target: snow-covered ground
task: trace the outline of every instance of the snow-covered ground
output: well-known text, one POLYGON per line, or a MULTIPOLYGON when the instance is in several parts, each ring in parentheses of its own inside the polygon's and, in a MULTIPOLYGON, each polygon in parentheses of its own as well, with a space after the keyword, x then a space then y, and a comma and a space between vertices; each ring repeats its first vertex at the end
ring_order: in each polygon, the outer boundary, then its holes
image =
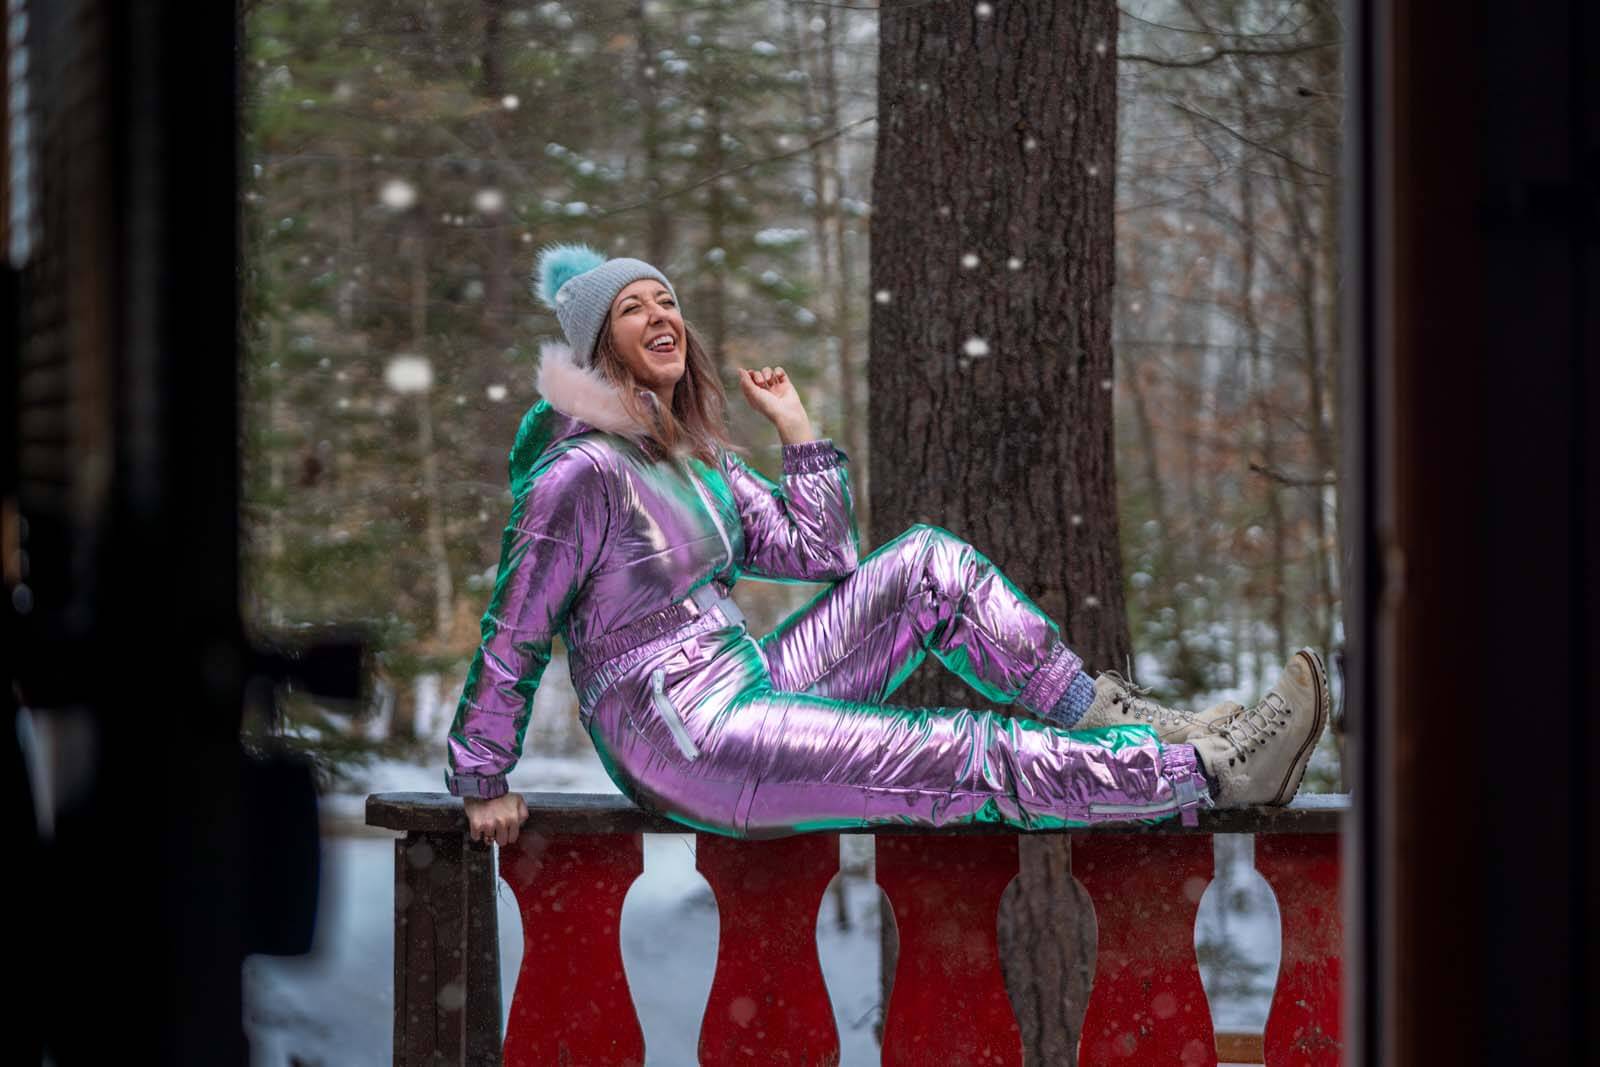
MULTIPOLYGON (((391 1063, 392 1028, 393 834, 358 830, 368 791, 440 791, 439 766, 391 762, 372 765, 351 791, 325 797, 324 885, 315 951, 306 958, 252 957, 245 966, 246 1021, 256 1064, 265 1067, 353 1067, 391 1063)), ((709 887, 694 868, 694 836, 645 835, 645 869, 625 900, 621 931, 624 965, 645 1037, 648 1064, 675 1067, 695 1063, 698 1023, 712 982, 718 929, 716 906, 709 887)), ((1218 1029, 1259 1031, 1264 1024, 1278 952, 1277 912, 1269 890, 1250 865, 1249 839, 1219 838, 1218 877, 1201 902, 1202 968, 1218 1029), (1229 950, 1211 948, 1224 940, 1229 950)), ((880 1062, 873 1029, 878 1014, 879 894, 871 875, 871 838, 842 837, 845 869, 864 873, 841 873, 849 928, 840 927, 832 891, 825 899, 817 923, 819 955, 837 1019, 844 1067, 880 1062)), ((511 786, 526 791, 617 792, 591 750, 575 757, 526 757, 514 770, 511 786)), ((502 885, 499 902, 503 1003, 507 1011, 521 960, 521 925, 510 890, 502 885)))

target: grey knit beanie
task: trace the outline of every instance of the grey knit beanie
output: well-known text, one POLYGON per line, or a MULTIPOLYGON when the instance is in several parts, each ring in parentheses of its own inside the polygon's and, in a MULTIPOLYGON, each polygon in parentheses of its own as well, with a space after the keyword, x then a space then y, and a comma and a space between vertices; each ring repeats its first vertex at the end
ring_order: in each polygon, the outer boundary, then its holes
POLYGON ((579 244, 554 244, 541 249, 536 267, 533 288, 536 295, 554 311, 579 364, 592 365, 596 343, 613 301, 621 290, 633 282, 647 278, 660 281, 677 300, 675 291, 663 272, 643 261, 631 258, 608 259, 598 250, 579 244))

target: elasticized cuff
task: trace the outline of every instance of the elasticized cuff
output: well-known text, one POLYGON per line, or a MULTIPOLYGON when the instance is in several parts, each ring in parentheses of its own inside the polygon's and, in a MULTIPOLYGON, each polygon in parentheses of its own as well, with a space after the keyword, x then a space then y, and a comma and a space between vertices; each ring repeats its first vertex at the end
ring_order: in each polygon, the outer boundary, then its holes
POLYGON ((1038 717, 1046 718, 1083 666, 1083 660, 1064 644, 1057 641, 1052 647, 1044 664, 1035 671, 1016 698, 1016 703, 1038 717))
POLYGON ((782 446, 783 470, 784 475, 814 473, 839 466, 848 461, 848 455, 841 449, 837 448, 830 438, 821 439, 782 446))
POLYGON ((481 799, 493 799, 504 795, 509 791, 506 774, 482 776, 447 772, 446 777, 447 790, 453 795, 481 799))
POLYGON ((1168 780, 1179 805, 1182 824, 1186 826, 1197 826, 1197 812, 1200 807, 1212 807, 1209 788, 1202 773, 1195 747, 1185 744, 1174 744, 1163 747, 1160 759, 1162 775, 1168 780))

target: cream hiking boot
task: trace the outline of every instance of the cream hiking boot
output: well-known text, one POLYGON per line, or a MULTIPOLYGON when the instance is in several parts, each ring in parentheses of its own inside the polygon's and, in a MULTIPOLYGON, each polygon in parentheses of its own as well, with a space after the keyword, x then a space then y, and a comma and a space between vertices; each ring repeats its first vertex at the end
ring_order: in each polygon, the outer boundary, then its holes
POLYGON ((1242 710, 1244 706, 1232 701, 1222 702, 1197 713, 1163 705, 1148 697, 1150 690, 1133 684, 1114 671, 1106 671, 1097 676, 1094 683, 1095 696, 1088 710, 1070 729, 1084 730, 1123 725, 1145 725, 1153 728, 1161 742, 1167 744, 1189 743, 1217 723, 1242 710))
POLYGON ((1274 686, 1255 705, 1233 713, 1190 741, 1216 787, 1215 802, 1220 807, 1287 804, 1297 792, 1311 754, 1327 721, 1332 700, 1326 670, 1320 655, 1308 648, 1295 652, 1274 686))

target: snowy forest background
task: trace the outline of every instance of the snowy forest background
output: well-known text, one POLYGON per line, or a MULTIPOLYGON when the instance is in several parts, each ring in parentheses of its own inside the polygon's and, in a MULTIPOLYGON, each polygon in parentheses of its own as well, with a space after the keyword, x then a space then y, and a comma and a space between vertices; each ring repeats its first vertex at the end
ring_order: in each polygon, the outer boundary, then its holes
MULTIPOLYGON (((372 3, 260 0, 246 5, 246 220, 247 617, 264 632, 331 622, 359 624, 375 637, 380 673, 372 709, 352 738, 337 719, 314 723, 327 744, 435 736, 472 654, 509 504, 504 462, 517 422, 532 402, 537 343, 560 329, 526 289, 534 251, 547 241, 578 240, 662 264, 722 367, 782 363, 796 376, 817 426, 848 449, 865 498, 864 551, 895 535, 870 524, 872 468, 865 418, 877 11, 801 0, 372 3)), ((1114 396, 1121 541, 1138 681, 1193 704, 1260 692, 1296 646, 1333 650, 1342 642, 1338 577, 1337 231, 1340 74, 1331 3, 1179 0, 1124 8, 1119 37, 1114 396)), ((745 582, 738 593, 756 627, 770 625, 815 589, 745 582)), ((776 436, 748 419, 727 371, 737 434, 770 474, 779 468, 776 436)), ((534 723, 542 751, 584 744, 574 715, 534 723)), ((1335 785, 1336 761, 1322 759, 1308 789, 1335 785)))
MULTIPOLYGON (((364 707, 327 707, 290 693, 277 740, 311 751, 325 774, 331 819, 354 825, 366 789, 442 789, 443 736, 476 642, 507 513, 506 452, 533 392, 538 343, 560 330, 526 285, 536 249, 552 241, 581 241, 659 264, 673 280, 731 389, 735 434, 770 476, 780 469, 777 437, 738 402, 731 367, 782 363, 796 379, 816 426, 848 450, 861 497, 864 552, 901 532, 874 521, 872 485, 898 462, 892 450, 874 454, 867 419, 872 315, 938 313, 874 286, 870 261, 880 25, 891 5, 813 0, 242 0, 244 167, 245 618, 264 635, 332 624, 360 626, 374 641, 376 679, 364 707)), ((1173 701, 1253 700, 1300 644, 1330 653, 1342 644, 1338 495, 1340 34, 1334 0, 1124 0, 1116 38, 1091 46, 1117 69, 1113 342, 1114 456, 1124 591, 1137 680, 1173 701)), ((1259 1028, 1272 978, 1273 903, 1249 865, 1249 840, 1219 838, 1218 877, 1202 915, 1201 956, 1214 1004, 1234 992, 1234 1025, 1259 1028)), ((521 788, 597 788, 559 646, 529 731, 521 788)), ((810 598, 815 587, 746 582, 735 593, 758 633, 810 598)), ((1305 790, 1340 789, 1337 738, 1330 730, 1308 772, 1305 790)), ((840 1016, 843 1039, 874 1023, 870 1000, 840 1016)), ((961 268, 1009 276, 1029 265, 973 258, 961 268)), ((955 355, 960 369, 995 355, 974 337, 955 355)), ((870 887, 870 856, 846 857, 846 877, 870 887)), ((1004 17, 1004 4, 973 0, 976 20, 1004 17)), ((877 939, 865 904, 855 929, 877 939)))

